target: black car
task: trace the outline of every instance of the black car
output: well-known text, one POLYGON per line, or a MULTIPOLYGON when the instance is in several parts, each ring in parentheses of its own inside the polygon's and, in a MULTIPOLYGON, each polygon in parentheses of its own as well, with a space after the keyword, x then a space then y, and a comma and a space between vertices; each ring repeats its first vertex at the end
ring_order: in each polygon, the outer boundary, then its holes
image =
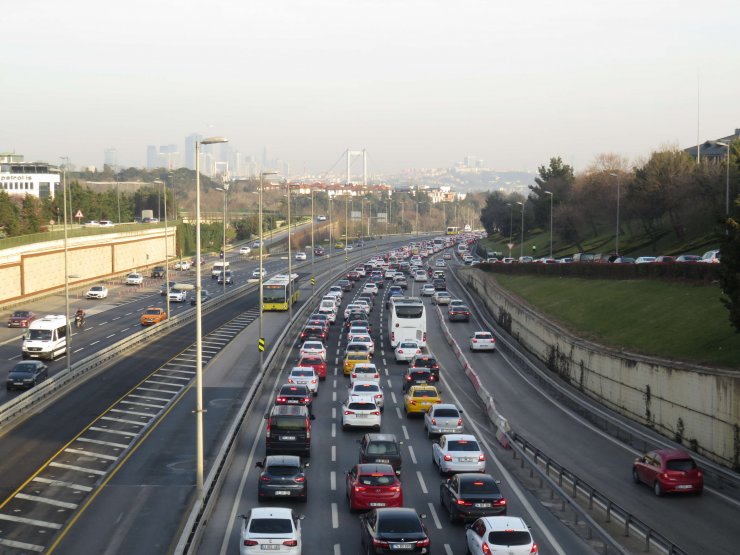
POLYGON ((151 276, 153 278, 161 278, 165 276, 166 272, 166 270, 164 266, 157 266, 152 269, 151 276))
POLYGON ((472 473, 461 473, 453 476, 440 484, 440 506, 447 510, 451 522, 456 522, 462 520, 473 520, 485 516, 501 516, 506 515, 507 503, 498 486, 498 482, 488 474, 472 473))
POLYGON ((295 384, 283 384, 275 397, 275 405, 304 405, 311 409, 313 397, 307 386, 295 384))
POLYGON ((364 435, 362 439, 357 441, 360 443, 359 460, 359 464, 370 463, 380 463, 389 464, 393 467, 396 474, 400 475, 402 467, 402 456, 400 446, 401 444, 393 434, 375 433, 369 433, 364 435))
POLYGON ((434 376, 435 380, 439 381, 440 366, 437 360, 434 356, 426 354, 418 354, 413 357, 409 363, 409 368, 426 368, 430 370, 434 376))
POLYGON ((317 256, 322 256, 326 253, 325 252, 324 248, 319 246, 314 248, 314 255, 317 256))
POLYGON ((431 545, 428 531, 421 521, 422 517, 414 509, 397 507, 374 509, 360 517, 362 552, 370 554, 386 554, 402 552, 417 555, 431 553, 431 545))
POLYGON ((342 289, 343 291, 347 292, 351 291, 354 287, 354 286, 353 282, 348 279, 342 279, 337 282, 337 283, 342 289))
POLYGON ((403 383, 403 392, 405 393, 411 386, 421 384, 427 384, 434 385, 437 381, 434 375, 430 369, 421 367, 419 368, 409 367, 404 374, 403 383))
POLYGON ((217 283, 222 284, 224 283, 224 278, 225 280, 227 285, 232 285, 233 283, 233 276, 231 270, 227 270, 224 272, 220 272, 218 276, 217 283))
POLYGON ((446 280, 442 278, 437 278, 433 279, 432 283, 434 287, 435 291, 446 291, 446 280))
POLYGON ((330 326, 329 318, 327 314, 319 313, 313 313, 309 318, 309 320, 320 320, 324 322, 324 324, 327 328, 328 329, 329 324, 330 326))
POLYGON ((265 457, 264 462, 257 462, 255 466, 261 469, 258 480, 258 500, 269 498, 296 498, 303 502, 307 501, 308 485, 305 473, 305 468, 308 464, 301 464, 300 456, 290 455, 274 455, 265 457))
POLYGON ((47 379, 48 377, 48 367, 40 361, 36 360, 25 361, 19 362, 9 371, 6 384, 7 390, 18 389, 28 389, 47 379))
POLYGON ((277 453, 299 453, 304 457, 310 457, 311 433, 311 421, 315 418, 309 412, 306 406, 300 405, 275 405, 265 417, 267 421, 266 430, 266 455, 277 453))
POLYGON ((306 325, 300 334, 299 345, 306 341, 321 341, 322 343, 326 343, 328 337, 328 333, 324 327, 319 325, 306 325))
POLYGON ((353 325, 369 325, 367 318, 367 314, 363 311, 352 311, 348 316, 345 322, 345 326, 348 330, 353 324, 353 322, 359 322, 353 325))
POLYGON ((448 317, 449 321, 460 321, 469 322, 470 318, 470 311, 468 307, 464 305, 457 305, 450 307, 448 313, 448 317))
POLYGON ((329 331, 329 324, 327 320, 323 319, 316 318, 310 317, 306 323, 306 326, 319 327, 323 329, 328 335, 329 331))
MULTIPOLYGON (((200 292, 201 298, 201 304, 205 303, 206 301, 210 299, 210 296, 207 290, 203 289, 202 288, 200 292)), ((197 302, 197 297, 193 296, 190 301, 191 306, 196 306, 197 302)))

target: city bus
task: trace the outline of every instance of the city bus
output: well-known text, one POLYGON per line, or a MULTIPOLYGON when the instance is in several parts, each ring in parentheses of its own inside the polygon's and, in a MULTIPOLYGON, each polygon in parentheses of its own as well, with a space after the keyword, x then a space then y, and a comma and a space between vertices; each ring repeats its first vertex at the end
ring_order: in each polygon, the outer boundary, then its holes
POLYGON ((274 276, 263 283, 263 311, 285 311, 289 309, 289 306, 297 301, 299 297, 298 278, 298 274, 293 273, 289 276, 286 274, 280 274, 274 276))
POLYGON ((401 342, 409 340, 416 340, 420 347, 426 347, 427 343, 427 327, 425 306, 420 298, 416 297, 395 297, 391 299, 391 306, 389 312, 389 343, 394 349, 401 342))
POLYGON ((459 234, 459 227, 452 226, 448 226, 446 231, 446 235, 455 235, 459 234))

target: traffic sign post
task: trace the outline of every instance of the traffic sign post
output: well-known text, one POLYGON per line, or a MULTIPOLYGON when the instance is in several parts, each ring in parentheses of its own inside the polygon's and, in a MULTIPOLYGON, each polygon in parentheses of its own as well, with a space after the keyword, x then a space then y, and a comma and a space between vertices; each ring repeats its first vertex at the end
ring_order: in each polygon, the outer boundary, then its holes
POLYGON ((507 245, 509 251, 509 257, 511 257, 512 250, 515 245, 511 242, 507 243, 507 245))
POLYGON ((260 352, 264 352, 265 348, 265 342, 264 338, 259 338, 258 343, 258 348, 260 352))
POLYGON ((81 210, 77 209, 79 210, 76 212, 74 217, 77 219, 78 219, 78 226, 81 222, 81 220, 84 216, 81 210))

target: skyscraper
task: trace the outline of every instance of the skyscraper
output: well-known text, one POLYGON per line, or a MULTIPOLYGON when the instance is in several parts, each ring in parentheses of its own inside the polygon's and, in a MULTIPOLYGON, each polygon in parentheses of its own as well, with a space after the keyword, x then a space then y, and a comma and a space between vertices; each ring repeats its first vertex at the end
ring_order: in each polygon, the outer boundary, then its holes
POLYGON ((105 148, 104 151, 104 167, 107 166, 113 170, 117 169, 118 165, 118 154, 116 148, 105 148))
POLYGON ((196 133, 188 135, 185 139, 185 164, 188 169, 195 170, 195 143, 202 140, 203 136, 196 133))

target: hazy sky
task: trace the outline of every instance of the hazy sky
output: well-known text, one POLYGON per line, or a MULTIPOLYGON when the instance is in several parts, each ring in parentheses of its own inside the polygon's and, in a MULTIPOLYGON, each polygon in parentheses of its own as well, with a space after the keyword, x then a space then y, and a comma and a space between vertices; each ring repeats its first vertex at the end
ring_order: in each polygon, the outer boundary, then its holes
POLYGON ((346 148, 368 150, 370 172, 393 172, 408 168, 448 167, 466 155, 477 156, 492 168, 532 170, 558 154, 581 170, 599 153, 614 152, 633 159, 667 144, 692 146, 697 138, 697 76, 700 82, 700 133, 702 140, 730 134, 740 123, 740 2, 720 0, 705 4, 680 0, 565 1, 307 0, 118 0, 23 0, 3 9, 0 43, 1 83, 0 151, 21 152, 29 160, 56 162, 64 155, 77 165, 102 165, 104 147, 117 147, 120 164, 144 166, 147 145, 182 144, 189 133, 227 136, 235 149, 260 157, 265 146, 270 156, 288 160, 295 171, 326 172, 346 148))

